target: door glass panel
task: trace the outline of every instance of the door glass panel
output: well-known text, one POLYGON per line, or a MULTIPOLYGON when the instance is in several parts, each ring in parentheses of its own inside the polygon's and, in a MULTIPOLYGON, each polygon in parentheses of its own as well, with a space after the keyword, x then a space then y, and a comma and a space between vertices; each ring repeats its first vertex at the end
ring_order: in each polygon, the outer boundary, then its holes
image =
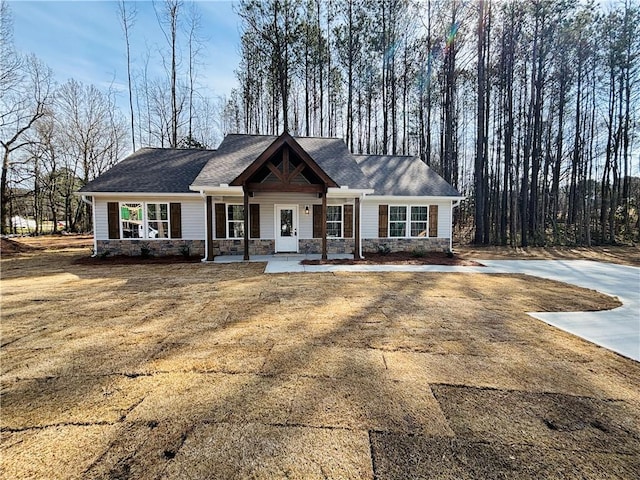
POLYGON ((282 209, 280 212, 281 221, 280 234, 283 237, 291 237, 293 233, 293 210, 289 209, 282 209))

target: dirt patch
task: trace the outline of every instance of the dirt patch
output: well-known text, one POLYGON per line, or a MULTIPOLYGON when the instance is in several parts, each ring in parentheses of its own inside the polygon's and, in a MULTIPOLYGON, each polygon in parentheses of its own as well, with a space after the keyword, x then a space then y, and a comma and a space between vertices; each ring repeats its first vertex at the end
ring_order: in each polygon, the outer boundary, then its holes
POLYGON ((407 265, 438 265, 461 266, 484 266, 473 260, 469 260, 458 255, 448 255, 442 252, 415 253, 407 252, 394 252, 392 253, 366 253, 363 259, 358 260, 350 259, 307 260, 303 260, 301 263, 307 265, 375 265, 384 264, 407 265))
POLYGON ((0 253, 4 256, 9 255, 13 255, 21 253, 26 253, 35 251, 40 249, 37 247, 31 246, 26 244, 22 242, 11 239, 2 237, 0 240, 0 253))
POLYGON ((7 478, 127 478, 197 477, 220 471, 219 477, 281 478, 468 478, 605 477, 612 472, 623 478, 637 478, 640 435, 640 365, 525 315, 529 311, 613 309, 620 302, 606 295, 557 282, 521 275, 409 273, 337 273, 265 275, 263 263, 214 264, 192 263, 152 264, 81 263, 77 250, 58 252, 43 250, 2 258, 1 416, 2 448, 0 467, 7 478))
POLYGON ((619 264, 640 266, 640 246, 613 246, 591 247, 530 247, 526 248, 516 247, 487 246, 487 247, 468 245, 462 245, 455 248, 455 253, 469 259, 541 259, 545 260, 560 259, 567 259, 590 260, 619 264))

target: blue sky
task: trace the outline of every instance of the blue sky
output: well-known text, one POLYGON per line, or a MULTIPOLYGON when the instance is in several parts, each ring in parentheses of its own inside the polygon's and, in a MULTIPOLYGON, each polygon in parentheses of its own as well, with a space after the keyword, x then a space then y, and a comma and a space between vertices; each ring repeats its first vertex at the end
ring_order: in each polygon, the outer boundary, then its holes
MULTIPOLYGON (((36 1, 8 0, 13 18, 15 48, 22 53, 33 53, 51 67, 57 81, 61 83, 71 78, 103 88, 113 85, 121 92, 119 104, 123 105, 126 92, 126 48, 116 1, 36 1)), ((236 83, 234 72, 239 62, 239 24, 237 15, 233 11, 233 2, 209 0, 194 2, 202 18, 200 34, 205 40, 199 71, 199 82, 213 95, 228 95, 236 83)), ((163 75, 163 68, 158 55, 159 49, 166 48, 166 42, 158 24, 152 1, 134 1, 138 16, 131 32, 132 67, 142 71, 147 50, 152 56, 149 65, 150 77, 163 75)), ((163 1, 157 1, 157 8, 161 9, 163 1)), ((187 5, 185 0, 184 19, 187 5)))

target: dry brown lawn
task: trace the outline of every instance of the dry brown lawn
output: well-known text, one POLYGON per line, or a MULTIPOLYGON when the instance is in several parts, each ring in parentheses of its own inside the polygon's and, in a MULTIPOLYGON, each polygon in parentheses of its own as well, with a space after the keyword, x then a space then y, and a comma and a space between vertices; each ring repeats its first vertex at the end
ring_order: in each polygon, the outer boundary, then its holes
POLYGON ((2 259, 1 420, 0 476, 7 479, 340 478, 406 479, 411 478, 638 478, 640 474, 640 365, 525 315, 527 311, 593 310, 616 307, 618 301, 591 291, 526 276, 470 274, 262 274, 264 264, 82 265, 73 263, 78 253, 41 250, 2 259))

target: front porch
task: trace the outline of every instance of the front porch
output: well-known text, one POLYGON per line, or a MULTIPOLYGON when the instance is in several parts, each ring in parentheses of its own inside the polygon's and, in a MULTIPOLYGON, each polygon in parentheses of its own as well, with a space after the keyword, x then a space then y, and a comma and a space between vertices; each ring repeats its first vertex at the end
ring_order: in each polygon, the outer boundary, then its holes
POLYGON ((348 254, 360 259, 362 248, 360 233, 361 201, 365 195, 374 191, 366 188, 351 188, 347 185, 338 185, 286 131, 265 150, 229 184, 212 185, 200 190, 206 201, 206 261, 222 256, 242 255, 246 262, 253 256, 281 253, 319 254, 322 259, 327 259, 329 254, 348 254))

